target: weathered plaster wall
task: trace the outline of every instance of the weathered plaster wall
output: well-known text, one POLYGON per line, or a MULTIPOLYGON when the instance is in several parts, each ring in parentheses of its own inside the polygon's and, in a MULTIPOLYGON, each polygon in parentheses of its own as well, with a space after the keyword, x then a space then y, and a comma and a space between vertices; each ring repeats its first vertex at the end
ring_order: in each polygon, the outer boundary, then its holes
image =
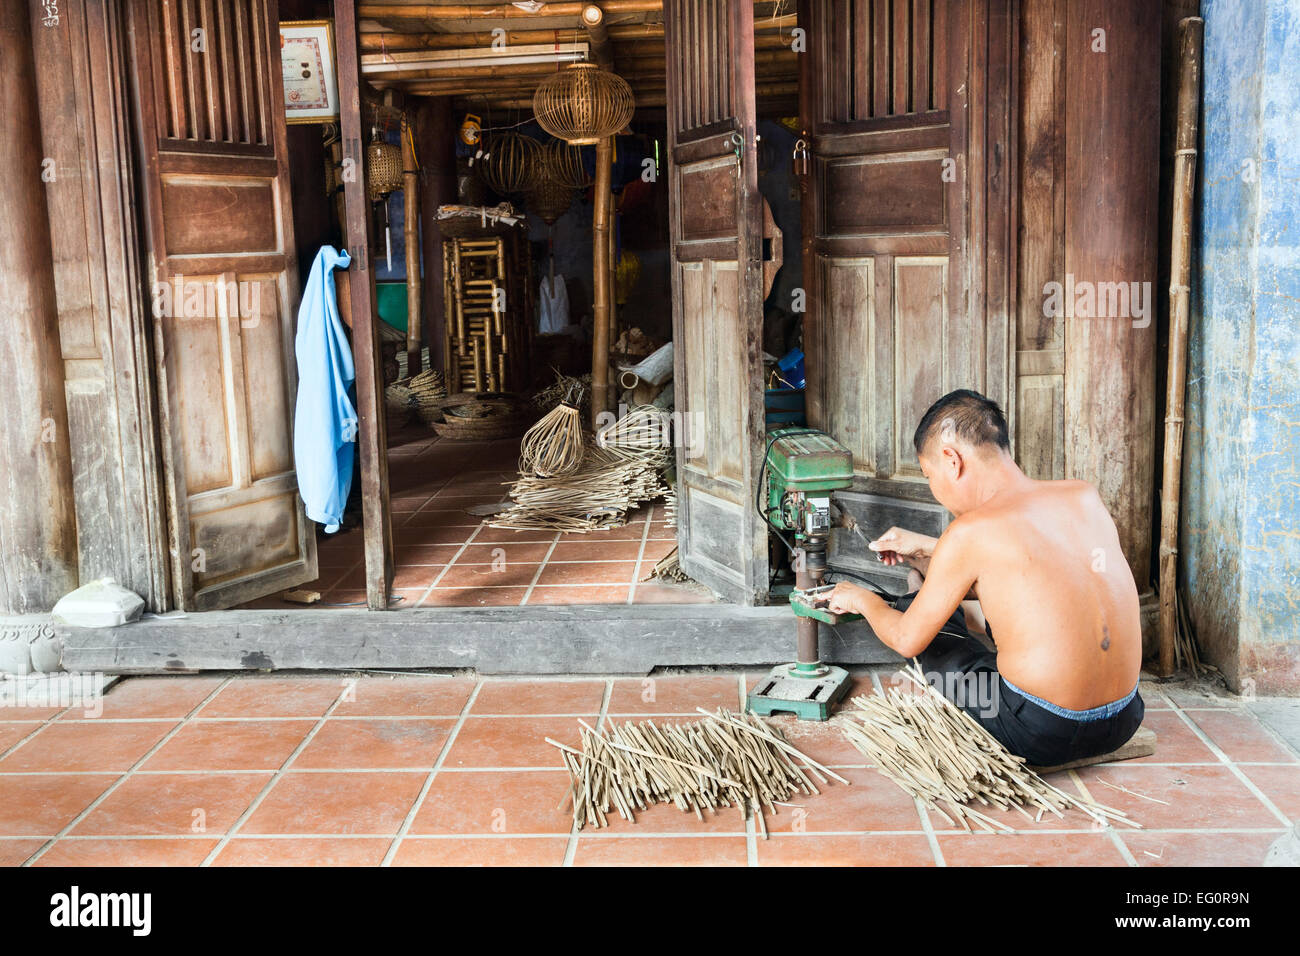
POLYGON ((1300 693, 1300 368, 1300 0, 1204 0, 1205 41, 1199 249, 1194 276, 1184 471, 1182 566, 1197 632, 1205 655, 1224 670, 1234 688, 1253 685, 1259 693, 1300 693))

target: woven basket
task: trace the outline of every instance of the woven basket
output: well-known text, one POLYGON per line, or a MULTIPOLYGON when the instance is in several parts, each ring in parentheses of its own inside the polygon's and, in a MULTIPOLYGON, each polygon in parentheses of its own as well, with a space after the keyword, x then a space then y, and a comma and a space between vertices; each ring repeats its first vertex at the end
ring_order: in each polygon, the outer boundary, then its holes
POLYGON ((407 380, 407 388, 410 394, 414 411, 426 425, 442 421, 442 403, 446 396, 446 389, 442 374, 439 370, 429 369, 407 380))
POLYGON ((404 184, 401 149, 395 145, 380 141, 373 141, 366 148, 366 167, 367 193, 370 200, 374 202, 395 191, 402 189, 404 184))

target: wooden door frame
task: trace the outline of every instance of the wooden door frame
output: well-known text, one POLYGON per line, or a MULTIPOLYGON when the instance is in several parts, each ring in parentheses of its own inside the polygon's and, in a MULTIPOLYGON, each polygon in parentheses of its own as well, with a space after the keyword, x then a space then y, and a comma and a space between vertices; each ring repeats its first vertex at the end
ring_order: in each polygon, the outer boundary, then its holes
POLYGON ((387 442, 377 326, 374 317, 374 277, 369 258, 369 208, 365 175, 365 141, 361 110, 361 81, 356 0, 334 0, 337 69, 344 164, 352 163, 352 177, 344 176, 345 238, 351 260, 349 281, 358 419, 358 451, 361 475, 367 606, 372 610, 386 610, 395 568, 387 461, 387 442))
MULTIPOLYGON (((698 412, 689 405, 690 384, 681 264, 692 261, 735 260, 738 272, 738 321, 744 324, 746 316, 757 316, 756 327, 761 330, 763 305, 762 198, 758 185, 753 30, 753 7, 749 0, 727 0, 724 16, 731 37, 747 38, 733 48, 725 71, 731 85, 731 118, 690 130, 687 137, 678 139, 678 98, 681 94, 682 66, 673 61, 680 42, 671 12, 665 11, 665 41, 667 80, 667 153, 669 161, 670 254, 673 337, 678 344, 673 357, 678 409, 686 408, 677 440, 677 512, 678 538, 685 570, 703 578, 704 566, 695 566, 689 545, 692 521, 690 495, 680 490, 686 473, 686 455, 694 440, 690 434, 698 412), (728 156, 732 147, 719 143, 734 133, 742 137, 741 173, 736 188, 736 237, 695 241, 690 260, 682 259, 677 248, 684 230, 680 197, 680 166, 728 156)), ((765 449, 765 411, 762 398, 762 345, 761 334, 747 338, 743 365, 753 382, 740 396, 748 445, 741 450, 746 460, 741 473, 741 512, 750 524, 748 548, 742 543, 742 584, 725 584, 720 591, 727 600, 750 606, 767 602, 768 536, 754 505, 765 449)), ((694 479, 703 490, 722 482, 701 473, 694 479)), ((714 63, 704 83, 715 83, 721 72, 714 63)))

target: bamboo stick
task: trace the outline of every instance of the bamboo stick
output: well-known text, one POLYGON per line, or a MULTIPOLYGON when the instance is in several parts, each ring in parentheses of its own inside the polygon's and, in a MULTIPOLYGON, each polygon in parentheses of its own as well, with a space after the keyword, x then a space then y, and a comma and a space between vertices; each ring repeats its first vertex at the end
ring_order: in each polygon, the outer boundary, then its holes
POLYGON ((1160 676, 1172 675, 1175 664, 1175 648, 1178 625, 1177 600, 1177 562, 1189 312, 1192 227, 1196 176, 1203 19, 1190 16, 1179 23, 1180 70, 1177 109, 1170 264, 1170 319, 1164 452, 1161 503, 1161 534, 1159 552, 1160 643, 1158 669, 1160 676))
POLYGON ((593 212, 593 306, 592 391, 591 412, 593 429, 598 427, 600 416, 609 409, 609 362, 611 281, 609 233, 609 218, 611 174, 611 137, 605 137, 597 144, 593 212))

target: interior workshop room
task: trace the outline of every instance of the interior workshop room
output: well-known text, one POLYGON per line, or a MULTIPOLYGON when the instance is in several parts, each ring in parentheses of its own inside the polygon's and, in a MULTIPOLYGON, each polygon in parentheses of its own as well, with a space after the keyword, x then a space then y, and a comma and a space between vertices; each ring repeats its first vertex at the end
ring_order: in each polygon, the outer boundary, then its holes
MULTIPOLYGON (((1300 863, 1300 539, 1297 498, 1300 247, 1296 242, 1300 0, 529 0, 22 0, 0 11, 0 154, 14 174, 0 190, 0 296, 12 306, 0 362, 11 409, 0 425, 0 864, 13 867, 404 866, 855 866, 1252 867, 1300 863)), ((1246 901, 1215 900, 1178 918, 1245 919, 1246 901)), ((68 900, 63 925, 91 925, 92 900, 68 900)))

